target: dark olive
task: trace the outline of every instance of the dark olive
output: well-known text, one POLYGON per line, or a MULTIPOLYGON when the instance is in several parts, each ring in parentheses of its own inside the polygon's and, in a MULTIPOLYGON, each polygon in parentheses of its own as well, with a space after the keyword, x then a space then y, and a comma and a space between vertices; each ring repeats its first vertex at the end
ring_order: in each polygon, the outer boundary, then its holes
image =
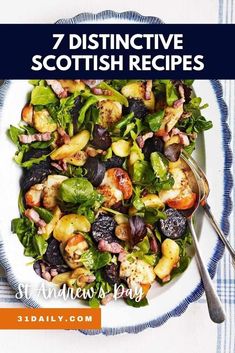
POLYGON ((128 107, 124 107, 123 110, 123 114, 125 115, 133 112, 135 117, 140 119, 144 117, 148 114, 148 110, 144 103, 142 99, 134 98, 129 98, 128 101, 129 104, 128 107))
POLYGON ((109 264, 111 265, 106 265, 103 270, 103 276, 105 280, 106 281, 111 285, 119 284, 120 283, 119 270, 119 266, 113 263, 109 264))
POLYGON ((48 246, 46 252, 44 256, 44 260, 48 263, 52 265, 61 265, 65 264, 65 263, 61 254, 60 249, 60 242, 55 239, 56 238, 51 237, 48 242, 48 246))
POLYGON ((153 137, 148 139, 145 141, 143 149, 142 149, 146 160, 149 160, 152 152, 158 152, 163 153, 164 149, 164 143, 159 137, 153 136, 153 137))
POLYGON ((36 260, 38 261, 34 262, 33 268, 37 275, 43 278, 46 278, 43 276, 43 272, 45 273, 46 272, 50 274, 52 274, 52 270, 54 273, 56 270, 57 274, 63 273, 69 271, 69 267, 65 264, 59 265, 54 265, 50 264, 43 260, 36 260), (42 270, 43 268, 43 271, 42 270))
POLYGON ((182 147, 182 145, 180 144, 174 143, 168 146, 164 149, 164 154, 167 159, 172 162, 176 162, 179 158, 181 153, 182 147))
POLYGON ((113 156, 112 157, 106 160, 105 163, 106 169, 122 167, 122 165, 125 159, 123 157, 113 156))
POLYGON ((104 177, 106 169, 104 163, 100 161, 97 157, 88 157, 88 158, 84 166, 86 168, 87 172, 86 176, 89 181, 96 187, 100 185, 104 177))
POLYGON ((94 127, 93 132, 93 136, 92 145, 96 148, 104 150, 106 150, 111 146, 112 142, 112 140, 108 130, 97 124, 94 127))
POLYGON ((116 223, 112 216, 102 213, 101 213, 92 224, 91 229, 91 234, 93 238, 96 242, 99 242, 100 240, 104 240, 110 243, 113 242, 118 242, 118 238, 115 235, 115 231, 116 223))
POLYGON ((167 237, 172 239, 176 239, 179 238, 185 233, 187 224, 187 220, 179 211, 170 208, 165 211, 167 216, 168 217, 164 220, 162 219, 159 221, 160 227, 161 232, 167 237))

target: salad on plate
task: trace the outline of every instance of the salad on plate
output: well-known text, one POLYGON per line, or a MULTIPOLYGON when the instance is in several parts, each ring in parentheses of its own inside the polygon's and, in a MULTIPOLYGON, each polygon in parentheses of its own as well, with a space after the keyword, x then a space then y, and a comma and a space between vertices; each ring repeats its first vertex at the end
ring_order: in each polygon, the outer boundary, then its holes
POLYGON ((139 307, 148 304, 147 295, 152 285, 157 282, 164 285, 186 270, 190 260, 188 249, 191 243, 191 237, 187 227, 187 211, 193 207, 197 200, 189 169, 180 157, 182 149, 192 154, 198 134, 212 127, 212 123, 203 117, 202 110, 208 106, 192 92, 192 80, 31 80, 32 88, 27 104, 23 108, 19 126, 10 126, 7 133, 17 148, 14 159, 22 169, 18 202, 20 217, 12 220, 12 232, 17 235, 24 248, 24 255, 34 258, 33 266, 36 273, 44 279, 75 293, 77 289, 92 290, 92 295, 88 300, 84 294, 83 298, 92 307, 106 304, 115 298, 114 292, 120 290, 122 299, 129 305, 139 307))

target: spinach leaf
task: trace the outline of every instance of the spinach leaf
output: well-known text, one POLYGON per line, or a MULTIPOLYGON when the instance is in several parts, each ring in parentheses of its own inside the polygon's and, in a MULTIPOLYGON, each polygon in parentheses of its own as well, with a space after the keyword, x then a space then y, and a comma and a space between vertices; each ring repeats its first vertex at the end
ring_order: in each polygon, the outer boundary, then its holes
POLYGON ((24 247, 25 248, 24 252, 25 256, 28 256, 36 258, 42 257, 45 252, 46 252, 47 246, 48 245, 46 241, 43 237, 42 235, 37 234, 37 231, 33 223, 27 218, 23 216, 22 218, 17 218, 12 220, 11 227, 13 233, 16 233, 20 241, 24 247))
POLYGON ((23 134, 24 132, 23 130, 16 127, 12 125, 9 126, 11 127, 7 130, 7 134, 9 138, 10 138, 13 143, 19 147, 20 145, 19 139, 19 135, 23 134))
POLYGON ((35 211, 39 214, 40 218, 41 218, 47 223, 48 223, 52 220, 53 216, 53 214, 51 212, 44 208, 40 207, 34 207, 35 211))
POLYGON ((125 300, 127 304, 128 305, 136 308, 143 307, 149 305, 148 301, 146 297, 144 297, 144 298, 139 301, 139 302, 134 299, 128 298, 125 300))
POLYGON ((159 130, 163 120, 164 116, 164 110, 160 110, 160 111, 153 113, 155 114, 147 115, 145 118, 146 121, 149 125, 150 129, 154 132, 155 132, 159 130))
POLYGON ((112 257, 110 253, 106 252, 100 252, 93 247, 90 248, 90 249, 84 252, 81 256, 79 261, 88 269, 98 270, 99 269, 107 265, 112 259, 112 257))
POLYGON ((46 86, 37 86, 32 90, 31 97, 31 104, 36 105, 44 105, 53 104, 58 102, 58 99, 50 87, 46 86))
POLYGON ((59 194, 61 199, 66 202, 75 204, 77 203, 81 203, 87 201, 92 195, 93 197, 93 192, 94 190, 92 185, 87 179, 83 178, 71 178, 62 182, 62 183, 59 190, 59 194))

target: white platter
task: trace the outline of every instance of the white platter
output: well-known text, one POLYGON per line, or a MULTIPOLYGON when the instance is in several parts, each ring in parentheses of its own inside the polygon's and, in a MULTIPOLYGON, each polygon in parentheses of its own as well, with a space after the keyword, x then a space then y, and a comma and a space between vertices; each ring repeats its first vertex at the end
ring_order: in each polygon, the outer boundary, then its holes
MULTIPOLYGON (((24 296, 23 301, 27 306, 36 307, 78 307, 83 305, 77 301, 65 301, 61 299, 53 299, 47 300, 37 296, 36 290, 43 282, 48 286, 52 286, 35 274, 32 266, 26 266, 31 260, 23 255, 23 248, 16 235, 11 233, 10 226, 12 218, 18 217, 17 199, 19 192, 19 180, 21 172, 19 167, 13 162, 12 157, 15 151, 15 147, 6 136, 6 131, 10 124, 16 125, 20 119, 21 110, 25 103, 31 88, 27 81, 7 81, 0 90, 0 163, 1 167, 0 182, 1 207, 0 218, 0 262, 5 269, 10 285, 17 290, 19 283, 29 284, 33 287, 32 298, 28 299, 24 296)), ((102 308, 102 331, 86 331, 87 334, 116 334, 124 332, 138 332, 148 327, 158 327, 171 317, 181 315, 186 309, 188 304, 198 299, 202 295, 203 290, 194 257, 187 270, 179 277, 169 284, 162 287, 155 285, 149 295, 149 306, 136 309, 128 306, 122 301, 113 302, 102 308)), ((214 214, 217 219, 222 221, 222 225, 225 232, 228 227, 228 218, 231 206, 230 193, 232 182, 230 171, 231 159, 229 147, 229 132, 226 122, 227 110, 222 98, 221 86, 217 80, 209 81, 201 80, 195 82, 194 89, 197 95, 203 98, 203 102, 209 103, 209 107, 204 111, 205 117, 213 121, 214 126, 212 130, 206 132, 205 137, 200 137, 197 148, 196 159, 206 171, 211 187, 210 202, 214 214)), ((200 244, 205 262, 211 275, 214 276, 216 269, 216 265, 223 253, 223 247, 205 218, 199 213, 196 221, 200 244)), ((70 23, 107 22, 111 23, 115 21, 119 23, 148 22, 154 22, 154 17, 146 18, 132 12, 121 14, 116 14, 110 11, 106 11, 96 16, 88 14, 83 14, 69 20, 61 20, 60 23, 70 23)), ((159 19, 155 19, 155 23, 159 23, 159 19)))

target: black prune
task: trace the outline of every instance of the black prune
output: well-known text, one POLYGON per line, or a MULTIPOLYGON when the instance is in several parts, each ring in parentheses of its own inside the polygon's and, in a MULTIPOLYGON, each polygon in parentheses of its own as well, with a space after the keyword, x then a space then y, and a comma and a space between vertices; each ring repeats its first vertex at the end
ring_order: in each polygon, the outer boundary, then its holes
POLYGON ((167 218, 168 219, 163 220, 162 218, 159 222, 161 232, 168 238, 175 239, 179 238, 185 233, 187 225, 187 220, 179 211, 170 208, 166 210, 167 218))
POLYGON ((140 119, 144 117, 148 114, 148 110, 144 103, 142 99, 134 98, 129 98, 128 101, 129 104, 128 107, 123 107, 123 114, 125 114, 125 115, 133 112, 135 117, 140 119))
POLYGON ((64 265, 65 263, 60 251, 60 242, 53 237, 51 237, 48 242, 48 246, 46 252, 44 256, 44 260, 48 263, 52 265, 64 265))
POLYGON ((122 167, 122 165, 125 159, 123 157, 113 156, 112 157, 106 160, 105 163, 106 169, 122 167))
POLYGON ((89 181, 96 187, 100 185, 104 177, 106 169, 105 166, 105 164, 98 159, 100 158, 94 157, 88 157, 88 158, 84 166, 86 168, 87 172, 86 176, 89 181))
POLYGON ((103 270, 103 276, 106 281, 111 285, 118 284, 120 283, 119 270, 119 266, 113 263, 109 264, 111 265, 106 265, 103 270))
POLYGON ((146 160, 149 160, 150 158, 151 153, 156 152, 158 152, 163 153, 164 149, 164 143, 159 137, 153 136, 153 137, 148 139, 145 141, 143 149, 142 149, 146 160))
POLYGON ((99 242, 100 240, 104 240, 110 243, 113 242, 117 242, 119 241, 117 237, 115 235, 115 231, 116 223, 112 216, 102 213, 96 218, 91 227, 91 234, 93 238, 96 242, 99 242))
POLYGON ((182 147, 182 145, 180 144, 174 143, 168 146, 164 149, 164 154, 167 159, 172 162, 176 162, 179 158, 181 153, 182 147))
POLYGON ((108 130, 97 124, 94 127, 93 132, 93 136, 92 145, 96 148, 104 150, 106 150, 111 146, 112 142, 112 140, 108 130))

